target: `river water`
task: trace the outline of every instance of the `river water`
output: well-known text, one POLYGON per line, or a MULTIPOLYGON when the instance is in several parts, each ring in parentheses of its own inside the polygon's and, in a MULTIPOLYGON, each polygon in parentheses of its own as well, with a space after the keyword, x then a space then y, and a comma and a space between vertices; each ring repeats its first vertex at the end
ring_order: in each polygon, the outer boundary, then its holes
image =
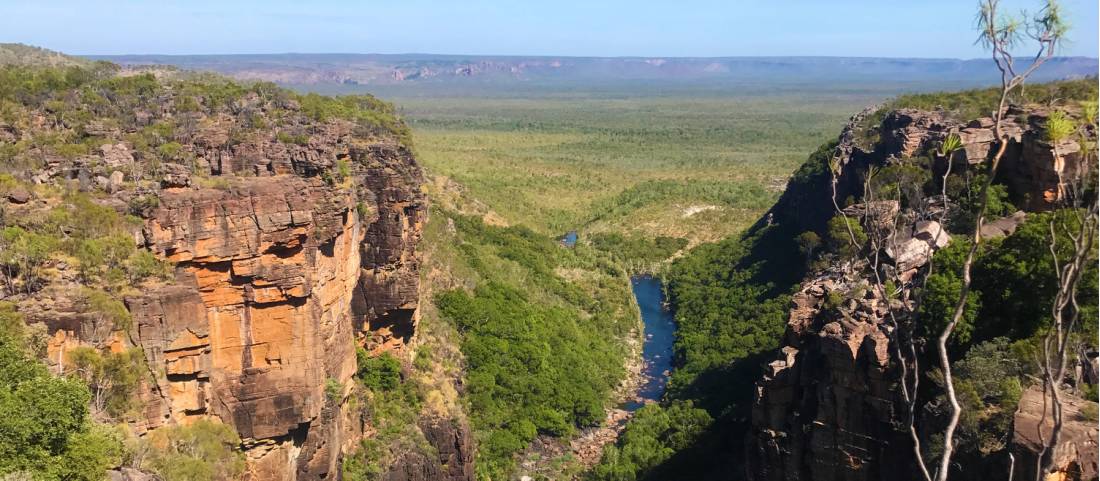
MULTIPOLYGON (((649 275, 638 275, 631 278, 632 290, 639 307, 644 326, 644 338, 642 357, 644 363, 641 374, 641 382, 634 396, 620 407, 632 413, 649 402, 658 402, 663 396, 672 367, 673 346, 676 327, 672 312, 667 309, 661 280, 649 275)), ((570 231, 558 239, 564 247, 573 248, 579 239, 576 231, 570 231)))
POLYGON ((672 360, 674 337, 676 328, 672 312, 667 309, 660 279, 646 275, 632 277, 632 289, 640 309, 644 327, 645 337, 642 354, 644 365, 642 372, 642 382, 635 398, 624 404, 623 409, 633 412, 643 406, 648 401, 659 401, 663 395, 668 381, 668 375, 672 368, 672 360))

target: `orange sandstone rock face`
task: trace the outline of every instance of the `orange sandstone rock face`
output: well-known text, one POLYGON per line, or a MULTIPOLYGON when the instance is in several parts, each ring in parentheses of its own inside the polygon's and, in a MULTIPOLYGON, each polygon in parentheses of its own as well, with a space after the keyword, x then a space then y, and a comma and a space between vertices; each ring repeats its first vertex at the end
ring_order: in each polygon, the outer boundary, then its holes
POLYGON ((329 378, 348 385, 354 373, 356 341, 377 349, 401 347, 413 334, 417 317, 418 279, 415 251, 425 210, 418 169, 404 148, 376 147, 353 153, 357 172, 341 186, 328 184, 320 178, 287 174, 250 178, 230 178, 229 188, 165 189, 158 205, 144 223, 145 246, 176 265, 177 282, 128 301, 134 317, 137 338, 157 379, 151 402, 146 403, 149 429, 171 422, 186 423, 209 415, 235 427, 245 444, 251 479, 320 479, 336 471, 344 443, 362 432, 361 422, 338 400, 325 399, 324 387, 329 378))

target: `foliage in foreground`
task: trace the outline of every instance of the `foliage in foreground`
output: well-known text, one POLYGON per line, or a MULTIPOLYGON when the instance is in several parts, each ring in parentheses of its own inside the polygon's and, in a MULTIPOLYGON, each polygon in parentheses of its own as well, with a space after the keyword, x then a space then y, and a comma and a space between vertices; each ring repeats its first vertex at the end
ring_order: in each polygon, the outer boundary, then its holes
POLYGON ((27 351, 28 342, 22 318, 11 309, 3 308, 0 317, 0 476, 25 474, 34 479, 51 480, 100 480, 108 468, 117 465, 123 453, 119 435, 108 427, 92 422, 88 414, 89 391, 79 380, 54 376, 27 351))

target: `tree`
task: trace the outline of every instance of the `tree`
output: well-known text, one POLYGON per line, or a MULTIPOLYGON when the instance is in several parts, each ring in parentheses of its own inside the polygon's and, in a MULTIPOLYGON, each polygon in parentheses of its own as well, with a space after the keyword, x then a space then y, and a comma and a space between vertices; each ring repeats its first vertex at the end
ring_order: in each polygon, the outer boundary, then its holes
POLYGON ((143 369, 143 353, 136 348, 120 352, 103 352, 91 347, 77 347, 68 352, 69 361, 72 365, 77 376, 85 382, 92 395, 91 405, 96 415, 105 414, 117 418, 133 406, 133 392, 140 382, 143 369))
POLYGON ((245 467, 244 455, 238 448, 241 440, 232 427, 209 419, 201 419, 188 426, 171 426, 154 430, 146 438, 148 465, 166 481, 227 481, 239 478, 245 467))
POLYGON ((1003 123, 1009 94, 1021 87, 1029 76, 1054 55, 1068 29, 1062 18, 1059 5, 1053 0, 1049 0, 1035 17, 1021 19, 1002 15, 999 9, 999 0, 982 0, 978 17, 979 42, 991 50, 993 59, 1001 75, 1001 94, 994 116, 994 134, 996 145, 988 170, 987 178, 979 194, 980 203, 971 233, 972 243, 963 264, 958 299, 950 319, 938 337, 936 344, 945 392, 951 409, 947 426, 944 431, 944 446, 936 473, 936 481, 948 480, 954 448, 954 433, 957 428, 962 409, 955 391, 948 351, 948 344, 956 328, 962 320, 968 305, 972 280, 971 271, 975 256, 982 242, 981 229, 989 199, 988 194, 1009 141, 1004 131, 1003 123), (1010 51, 1019 43, 1022 28, 1037 45, 1037 51, 1023 70, 1019 70, 1015 58, 1010 51))
POLYGON ((357 351, 357 361, 358 367, 356 375, 367 387, 374 391, 390 391, 395 389, 399 386, 401 379, 401 369, 400 362, 390 353, 386 352, 379 356, 371 357, 361 346, 357 351))
POLYGON ((860 225, 859 220, 850 218, 842 214, 835 216, 829 220, 827 227, 827 242, 830 249, 843 258, 849 259, 857 255, 859 252, 868 241, 868 237, 860 225))
POLYGON ((15 294, 16 288, 14 281, 18 279, 22 280, 24 290, 29 293, 36 289, 41 279, 40 271, 47 261, 50 255, 57 247, 57 241, 53 237, 32 232, 16 226, 5 227, 0 234, 0 261, 5 267, 9 281, 8 291, 15 294))
POLYGON ((86 387, 76 379, 53 377, 43 365, 28 356, 23 345, 25 341, 21 331, 6 322, 0 329, 0 476, 20 473, 29 475, 33 479, 56 480, 101 480, 106 469, 118 463, 121 455, 121 443, 118 437, 104 426, 95 425, 89 421, 87 406, 90 396, 86 387))
POLYGON ((815 251, 821 245, 821 239, 815 232, 807 231, 799 235, 797 239, 799 249, 806 257, 806 263, 809 264, 815 251))

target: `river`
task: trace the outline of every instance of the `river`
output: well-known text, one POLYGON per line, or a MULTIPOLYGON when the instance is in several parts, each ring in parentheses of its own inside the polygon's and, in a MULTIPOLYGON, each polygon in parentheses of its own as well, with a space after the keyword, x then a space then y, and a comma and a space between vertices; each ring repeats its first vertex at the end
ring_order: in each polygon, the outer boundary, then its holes
POLYGON ((667 308, 661 281, 654 277, 645 275, 631 277, 632 289, 640 309, 644 327, 645 338, 643 346, 642 358, 644 363, 641 382, 635 397, 623 405, 623 409, 632 412, 643 406, 647 402, 655 402, 660 400, 664 393, 672 366, 673 346, 676 328, 672 312, 667 308))
MULTIPOLYGON (((672 312, 667 308, 661 282, 658 278, 647 275, 631 276, 631 287, 639 308, 644 327, 644 340, 642 348, 642 366, 635 382, 630 384, 632 391, 625 402, 614 409, 609 410, 604 424, 600 427, 586 429, 570 441, 570 450, 585 468, 590 468, 599 462, 605 445, 615 442, 634 412, 649 403, 659 402, 664 394, 672 367, 673 346, 676 327, 672 312)), ((572 248, 577 243, 577 235, 574 230, 559 239, 562 245, 572 248)), ((540 459, 555 456, 553 451, 539 451, 540 459)), ((529 460, 522 463, 525 468, 534 469, 535 461, 529 460)))
MULTIPOLYGON (((672 312, 667 308, 661 282, 658 278, 648 275, 636 275, 631 278, 632 290, 639 307, 644 326, 645 339, 643 344, 642 357, 643 365, 637 390, 620 408, 628 412, 633 412, 650 402, 659 402, 664 393, 672 366, 673 346, 676 328, 672 312)), ((578 241, 578 233, 574 229, 558 239, 562 245, 572 249, 578 241)))

